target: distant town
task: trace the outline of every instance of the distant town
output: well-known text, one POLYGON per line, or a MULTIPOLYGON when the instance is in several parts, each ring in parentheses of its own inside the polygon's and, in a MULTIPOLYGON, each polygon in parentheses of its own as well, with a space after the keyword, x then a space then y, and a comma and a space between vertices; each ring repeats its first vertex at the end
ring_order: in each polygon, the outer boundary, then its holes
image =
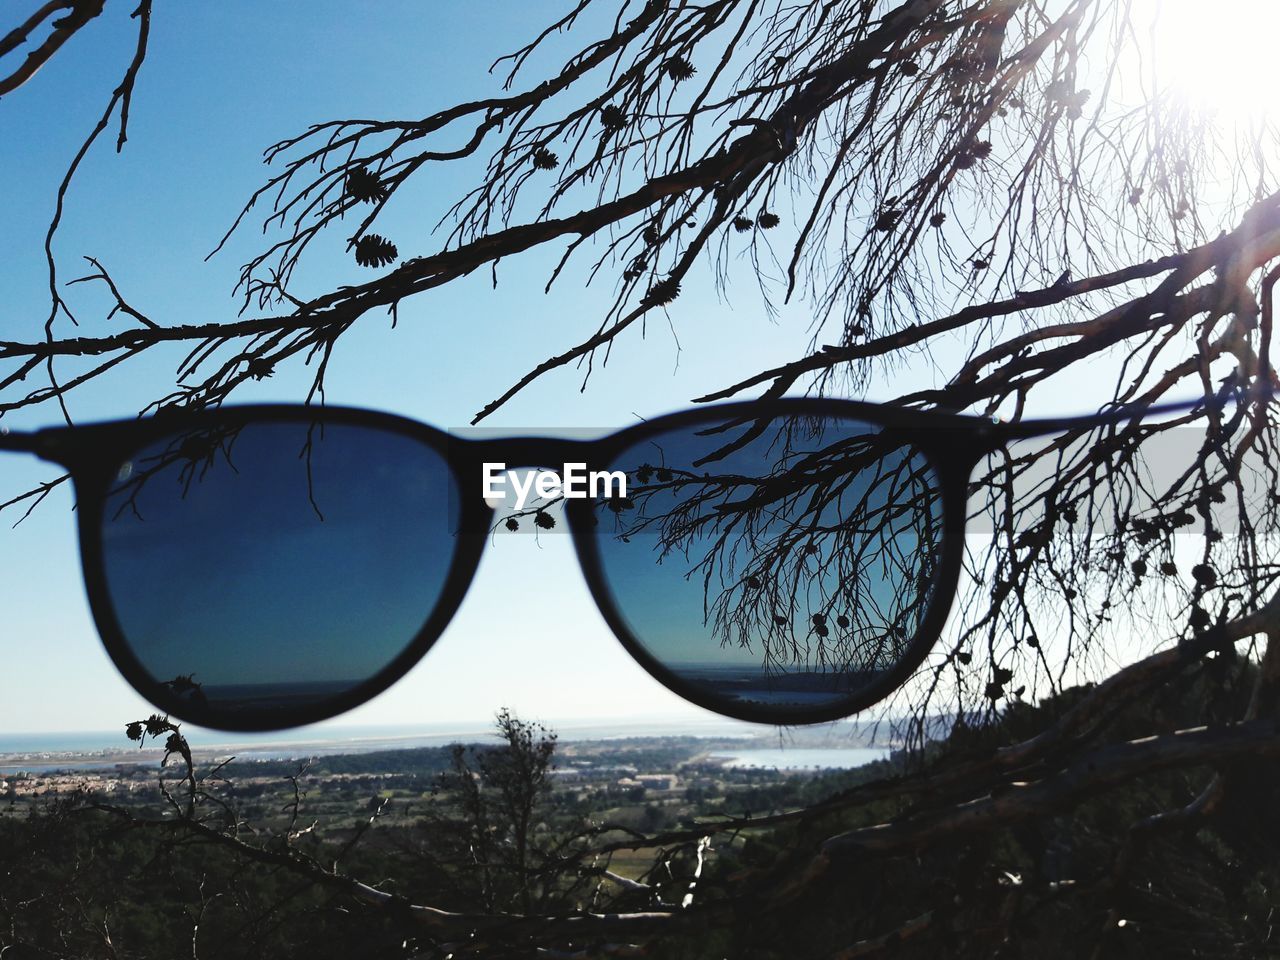
MULTIPOLYGON (((673 828, 700 816, 758 814, 797 805, 807 797, 867 778, 871 765, 882 768, 891 751, 865 732, 833 742, 829 731, 765 732, 753 737, 653 736, 558 742, 549 787, 555 805, 626 827, 649 832, 673 828)), ((390 820, 428 814, 440 776, 452 767, 453 747, 443 746, 246 759, 193 749, 197 775, 235 805, 244 820, 269 829, 285 816, 282 805, 291 800, 296 783, 309 812, 326 831, 342 831, 367 818, 372 808, 390 820)), ((164 809, 163 785, 173 790, 185 767, 176 757, 161 768, 162 749, 114 751, 44 751, 0 756, 0 816, 20 816, 57 798, 74 794, 125 807, 164 809)))

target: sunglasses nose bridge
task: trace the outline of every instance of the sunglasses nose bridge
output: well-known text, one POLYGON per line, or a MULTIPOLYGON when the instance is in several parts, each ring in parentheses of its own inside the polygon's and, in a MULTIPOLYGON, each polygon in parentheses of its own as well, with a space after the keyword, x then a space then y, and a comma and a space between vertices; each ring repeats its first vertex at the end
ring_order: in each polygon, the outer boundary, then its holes
POLYGON ((589 441, 555 437, 533 436, 473 441, 469 446, 467 460, 478 469, 483 469, 484 464, 503 463, 506 469, 560 469, 567 463, 586 463, 590 465, 595 444, 589 441))

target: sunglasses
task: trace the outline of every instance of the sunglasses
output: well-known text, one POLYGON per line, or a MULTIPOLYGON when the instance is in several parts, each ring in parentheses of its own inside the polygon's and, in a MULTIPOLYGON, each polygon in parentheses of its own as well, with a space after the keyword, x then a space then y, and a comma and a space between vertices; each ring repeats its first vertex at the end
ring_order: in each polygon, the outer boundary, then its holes
POLYGON ((325 406, 248 406, 167 414, 145 419, 0 435, 0 449, 30 452, 65 467, 74 481, 83 567, 91 611, 110 657, 132 686, 159 709, 192 723, 227 730, 268 730, 316 722, 367 701, 399 679, 431 648, 457 610, 489 539, 515 531, 568 529, 592 595, 610 629, 639 664, 677 695, 727 717, 772 724, 806 724, 848 716, 884 698, 915 672, 939 637, 955 593, 961 565, 970 474, 981 460, 1010 442, 1097 424, 1099 417, 1000 424, 989 419, 914 411, 850 401, 795 398, 711 406, 660 417, 593 441, 549 437, 463 438, 394 415, 325 406), (556 469, 531 484, 530 471, 556 469))

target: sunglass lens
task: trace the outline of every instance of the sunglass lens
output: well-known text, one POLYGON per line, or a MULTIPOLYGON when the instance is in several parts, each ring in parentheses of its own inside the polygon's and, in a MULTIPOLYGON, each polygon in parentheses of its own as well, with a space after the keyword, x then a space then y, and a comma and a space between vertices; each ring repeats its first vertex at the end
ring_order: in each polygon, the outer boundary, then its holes
POLYGON ((626 635, 647 667, 677 691, 721 713, 778 724, 805 722, 849 713, 883 694, 884 681, 918 652, 918 630, 934 596, 943 530, 941 483, 926 454, 901 436, 868 423, 833 417, 797 416, 725 420, 722 415, 641 438, 615 458, 608 469, 626 474, 627 494, 595 501, 595 541, 605 586, 626 635))
POLYGON ((178 432, 139 448, 117 466, 101 518, 101 567, 112 616, 129 653, 161 706, 197 723, 243 729, 280 727, 318 719, 351 705, 351 698, 415 646, 434 639, 420 635, 444 591, 456 545, 451 515, 458 491, 444 456, 419 439, 385 428, 309 419, 251 420, 178 432))

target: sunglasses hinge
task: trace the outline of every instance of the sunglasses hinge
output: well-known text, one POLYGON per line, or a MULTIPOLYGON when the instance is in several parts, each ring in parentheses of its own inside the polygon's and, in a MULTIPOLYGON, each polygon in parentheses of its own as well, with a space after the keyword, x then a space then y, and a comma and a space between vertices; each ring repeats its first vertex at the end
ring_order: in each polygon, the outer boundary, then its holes
POLYGON ((5 428, 0 428, 0 450, 8 450, 18 452, 28 452, 43 456, 45 445, 44 438, 41 433, 14 433, 5 428))

